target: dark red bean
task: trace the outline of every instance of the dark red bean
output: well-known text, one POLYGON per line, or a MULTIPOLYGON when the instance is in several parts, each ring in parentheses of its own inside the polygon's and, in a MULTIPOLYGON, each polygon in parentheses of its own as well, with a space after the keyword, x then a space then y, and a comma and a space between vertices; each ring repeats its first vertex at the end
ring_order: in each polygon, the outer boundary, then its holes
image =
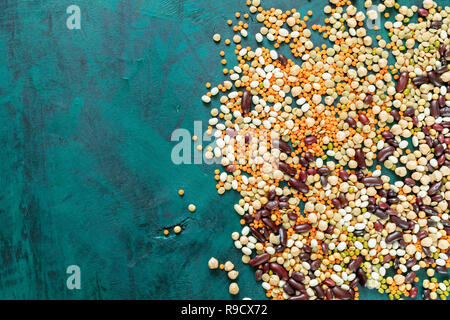
POLYGON ((315 291, 316 295, 319 299, 324 299, 325 297, 325 293, 323 289, 320 285, 316 285, 318 286, 313 287, 314 291, 315 291))
POLYGON ((438 74, 434 71, 430 71, 427 73, 430 81, 434 86, 440 87, 444 85, 444 83, 438 74))
POLYGON ((352 260, 348 265, 348 269, 354 272, 355 271, 358 269, 363 261, 363 259, 361 255, 359 255, 356 259, 352 260))
POLYGON ((410 268, 416 264, 417 260, 413 257, 409 259, 408 259, 405 265, 406 265, 407 268, 410 268))
POLYGON ((326 167, 322 167, 318 169, 317 168, 317 173, 322 176, 326 176, 330 174, 331 170, 326 167))
POLYGON ((410 293, 410 298, 414 298, 413 299, 417 297, 418 292, 418 288, 415 286, 411 288, 410 293))
POLYGON ((446 101, 446 97, 444 95, 440 95, 438 98, 438 103, 441 108, 445 106, 446 101))
POLYGON ((286 230, 282 225, 279 229, 279 238, 281 245, 286 246, 287 240, 287 232, 286 230))
POLYGON ((366 96, 363 101, 365 104, 371 104, 373 101, 373 96, 371 95, 366 95, 366 96))
POLYGON ((275 139, 273 140, 272 141, 272 147, 276 149, 279 149, 289 155, 292 151, 291 148, 288 143, 285 142, 281 140, 275 139))
POLYGON ((226 167, 225 169, 226 171, 231 173, 235 171, 236 169, 235 165, 231 164, 227 166, 226 167))
POLYGON ((427 17, 429 13, 428 10, 427 10, 423 8, 419 8, 418 10, 418 14, 422 17, 427 17))
POLYGON ((317 142, 317 137, 315 136, 309 136, 304 138, 304 143, 307 145, 311 145, 317 142))
POLYGON ((266 217, 262 219, 263 223, 273 231, 276 232, 278 231, 277 228, 276 224, 270 219, 272 218, 266 217))
POLYGON ((349 174, 346 172, 348 171, 342 170, 339 171, 339 176, 344 182, 348 181, 349 177, 349 174))
POLYGON ((357 271, 357 276, 361 285, 364 287, 366 286, 367 282, 367 276, 365 272, 362 268, 359 268, 357 271))
POLYGON ((393 116, 394 120, 398 122, 400 119, 401 118, 399 113, 398 110, 394 109, 393 108, 390 112, 391 115, 393 116))
POLYGON ((413 283, 415 276, 416 278, 416 273, 414 271, 410 271, 406 276, 405 278, 405 282, 408 283, 413 283))
POLYGON ((439 191, 443 184, 443 182, 441 181, 434 183, 430 188, 427 193, 430 196, 434 195, 439 191))
POLYGON ((278 201, 276 200, 272 200, 274 201, 269 201, 265 206, 266 209, 270 211, 275 209, 278 208, 278 201))
POLYGON ((292 278, 290 278, 287 282, 290 286, 302 292, 304 292, 306 290, 305 286, 301 283, 292 278))
POLYGON ((259 269, 255 271, 255 279, 256 281, 260 281, 262 280, 262 276, 263 272, 262 269, 259 269))
POLYGON ((377 220, 374 224, 374 227, 376 231, 381 232, 383 229, 383 225, 378 221, 377 220))
POLYGON ((392 243, 395 241, 399 240, 403 237, 403 233, 399 231, 395 231, 391 233, 386 237, 386 240, 385 240, 387 244, 392 243))
POLYGON ((287 283, 282 287, 284 292, 290 296, 296 295, 295 294, 295 290, 287 283))
POLYGON ((379 162, 383 162, 390 156, 394 153, 395 149, 395 148, 391 146, 388 146, 378 151, 377 155, 377 159, 379 162))
POLYGON ((289 219, 293 221, 296 221, 298 219, 298 215, 294 212, 288 212, 288 214, 287 214, 289 219))
POLYGON ((250 226, 250 230, 251 232, 260 242, 264 243, 266 240, 264 236, 255 228, 252 226, 250 226))
POLYGON ((403 92, 406 88, 408 83, 409 77, 409 73, 407 72, 402 72, 400 75, 399 79, 396 86, 396 92, 403 92))
POLYGON ((278 59, 280 63, 282 66, 286 66, 288 61, 286 57, 282 54, 279 54, 278 57, 278 59))
POLYGON ((405 230, 409 229, 409 225, 407 221, 405 221, 399 217, 394 215, 395 216, 390 216, 390 221, 391 221, 397 225, 400 228, 404 230, 405 230))
POLYGON ((251 106, 252 100, 251 93, 248 91, 244 91, 241 101, 241 106, 243 114, 246 114, 250 112, 251 110, 251 106))
POLYGON ((278 166, 279 170, 291 176, 294 176, 296 174, 296 170, 289 165, 284 162, 279 161, 278 166))
POLYGON ((270 265, 269 263, 265 263, 263 266, 263 273, 268 273, 270 270, 270 265))
POLYGON ((363 183, 366 187, 381 186, 383 183, 382 179, 380 177, 376 177, 370 176, 372 177, 365 177, 361 179, 361 183, 363 183))
POLYGON ((329 287, 334 287, 336 285, 334 281, 330 278, 327 278, 322 282, 329 287))
POLYGON ((416 234, 416 235, 419 240, 421 240, 426 237, 428 236, 428 232, 426 230, 422 230, 420 231, 416 234))
POLYGON ((295 271, 292 273, 292 277, 295 281, 299 282, 303 282, 305 280, 305 276, 304 274, 300 272, 295 271))
POLYGON ((414 181, 412 178, 405 178, 404 181, 404 183, 408 185, 408 186, 412 186, 416 185, 415 179, 414 181))
POLYGON ((368 118, 365 114, 362 113, 358 115, 358 118, 361 123, 365 125, 366 125, 370 124, 370 120, 368 118))
POLYGON ((305 294, 307 293, 303 293, 297 296, 293 296, 288 299, 289 300, 309 300, 309 295, 305 294))
POLYGON ((404 116, 408 117, 412 117, 415 113, 415 109, 414 107, 411 107, 407 108, 404 112, 404 116))
POLYGON ((332 300, 334 299, 334 295, 332 290, 331 288, 327 288, 325 293, 326 295, 327 300, 332 300))
POLYGON ((339 287, 336 286, 332 288, 333 293, 335 297, 344 300, 350 300, 351 298, 351 294, 347 291, 339 287))
POLYGON ((367 168, 366 164, 365 157, 364 153, 362 149, 359 148, 355 150, 355 158, 358 165, 360 169, 365 169, 367 168))
POLYGON ((418 87, 420 87, 420 86, 429 82, 428 76, 416 76, 416 77, 412 79, 413 84, 418 87))
POLYGON ((274 272, 282 279, 286 281, 290 278, 289 277, 288 273, 285 268, 281 265, 275 262, 271 262, 273 263, 270 263, 270 269, 274 272))
POLYGON ((257 256, 250 260, 248 263, 251 267, 256 267, 263 264, 269 260, 270 258, 270 254, 266 253, 264 253, 262 254, 257 256))
POLYGON ((309 191, 309 190, 308 186, 304 183, 294 178, 290 178, 288 182, 290 186, 291 186, 297 190, 303 193, 308 193, 309 191))
POLYGON ((422 294, 422 298, 425 300, 430 300, 430 296, 431 292, 429 289, 425 289, 422 294))
POLYGON ((353 118, 349 117, 346 120, 346 121, 349 125, 350 127, 355 128, 356 128, 357 124, 355 120, 353 118))
POLYGON ((267 198, 271 201, 273 201, 275 199, 276 195, 276 191, 273 189, 274 190, 269 190, 267 196, 267 198))
POLYGON ((385 140, 390 139, 394 138, 394 135, 389 131, 383 131, 381 134, 383 138, 387 139, 385 140))
POLYGON ((312 226, 310 224, 306 223, 307 224, 301 224, 294 227, 294 230, 299 233, 309 232, 307 231, 311 230, 312 226))
POLYGON ((433 29, 440 29, 441 25, 442 27, 442 22, 440 21, 432 21, 430 25, 430 28, 433 29))
POLYGON ((345 207, 349 205, 347 204, 349 204, 347 199, 344 193, 340 193, 338 198, 344 208, 345 207))
POLYGON ((443 274, 447 275, 448 274, 448 270, 446 266, 439 266, 439 265, 435 267, 435 269, 439 274, 443 274))
POLYGON ((332 205, 333 204, 335 208, 340 209, 342 208, 342 206, 341 202, 337 199, 333 199, 332 201, 332 205))

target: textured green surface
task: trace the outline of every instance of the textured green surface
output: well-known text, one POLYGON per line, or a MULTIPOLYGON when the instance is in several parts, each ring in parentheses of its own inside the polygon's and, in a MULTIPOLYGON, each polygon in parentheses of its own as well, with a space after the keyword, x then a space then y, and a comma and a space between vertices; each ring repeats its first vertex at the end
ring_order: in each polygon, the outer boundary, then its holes
MULTIPOLYGON (((219 83, 222 79, 218 53, 221 48, 210 40, 215 31, 229 38, 232 32, 224 23, 235 11, 247 9, 243 0, 212 1, 206 0, 146 0, 124 1, 108 0, 63 2, 59 0, 39 1, 3 0, 0 5, 0 162, 0 298, 65 299, 172 299, 183 298, 228 299, 228 280, 224 272, 211 272, 206 266, 210 256, 232 260, 240 272, 239 282, 241 297, 264 298, 264 291, 254 280, 251 269, 240 262, 240 254, 233 246, 230 233, 240 229, 239 219, 231 207, 238 199, 236 194, 217 196, 211 165, 172 165, 170 154, 173 144, 169 139, 173 130, 180 127, 192 130, 194 120, 208 120, 208 109, 200 101, 205 82, 219 83), (82 289, 70 291, 66 287, 66 267, 72 264, 80 265, 82 275, 82 289), (81 30, 67 30, 65 8, 71 4, 80 5, 82 14, 81 30), (178 236, 163 237, 161 230, 181 223, 185 230, 178 236), (198 207, 195 213, 188 212, 187 205, 192 202, 198 207), (183 199, 176 194, 179 188, 187 190, 183 199)), ((303 13, 312 8, 315 12, 311 24, 323 20, 322 7, 327 1, 272 1, 264 3, 284 9, 297 8, 303 13)), ((256 22, 250 20, 250 30, 257 30, 256 22)), ((279 50, 289 56, 287 46, 279 50)))

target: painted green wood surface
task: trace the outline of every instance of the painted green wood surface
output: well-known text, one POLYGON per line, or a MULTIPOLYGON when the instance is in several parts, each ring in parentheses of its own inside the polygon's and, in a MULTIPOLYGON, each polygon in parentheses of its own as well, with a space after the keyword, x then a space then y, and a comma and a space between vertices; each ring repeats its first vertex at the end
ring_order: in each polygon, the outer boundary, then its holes
MULTIPOLYGON (((211 36, 218 31, 224 38, 232 35, 225 22, 235 11, 247 9, 243 0, 212 1, 208 0, 132 0, 63 1, 2 0, 0 4, 0 184, 0 299, 176 299, 181 298, 228 299, 228 280, 224 272, 210 272, 206 265, 210 256, 232 260, 240 271, 239 282, 241 297, 264 298, 264 291, 254 280, 251 269, 240 262, 240 254, 233 246, 230 233, 239 229, 239 219, 231 207, 238 198, 236 194, 217 196, 213 174, 214 167, 205 165, 174 165, 169 158, 173 144, 169 139, 173 130, 180 127, 192 130, 194 120, 208 120, 208 108, 200 102, 205 82, 219 83, 222 79, 218 53, 221 48, 212 42, 211 36), (82 10, 81 30, 67 30, 65 9, 71 4, 78 4, 82 10), (82 290, 67 290, 65 269, 72 263, 81 267, 82 290), (184 230, 180 235, 162 236, 162 229, 182 223, 184 230), (186 205, 196 203, 197 211, 190 214, 186 205), (187 190, 183 199, 176 194, 179 188, 187 190)), ((323 20, 321 8, 327 1, 271 1, 264 3, 286 9, 296 6, 302 13, 314 9, 313 23, 323 20)), ((256 31, 257 26, 252 17, 249 30, 256 31)), ((279 50, 287 55, 287 47, 279 50)))

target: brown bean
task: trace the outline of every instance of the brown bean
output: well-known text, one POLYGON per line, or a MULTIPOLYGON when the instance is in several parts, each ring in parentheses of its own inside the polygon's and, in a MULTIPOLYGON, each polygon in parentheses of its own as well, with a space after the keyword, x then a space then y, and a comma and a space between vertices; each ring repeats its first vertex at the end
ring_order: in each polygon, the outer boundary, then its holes
POLYGON ((369 177, 364 177, 361 179, 361 183, 363 183, 366 187, 381 186, 383 183, 382 179, 379 177, 375 177, 371 176, 369 177))
POLYGON ((407 72, 402 72, 400 75, 399 79, 396 86, 396 92, 403 92, 406 88, 408 83, 409 77, 409 73, 407 72))
POLYGON ((266 253, 264 253, 262 254, 257 256, 250 260, 248 263, 251 267, 256 267, 263 264, 269 260, 270 258, 270 254, 266 253))
POLYGON ((300 272, 295 271, 292 273, 292 277, 295 281, 299 282, 303 282, 305 279, 306 278, 304 274, 300 272))
POLYGON ((286 66, 288 61, 287 62, 287 58, 282 54, 279 54, 278 56, 278 60, 279 60, 282 66, 286 66))
POLYGON ((295 294, 295 290, 287 283, 282 287, 284 292, 290 296, 296 295, 295 294))
POLYGON ((370 124, 370 120, 369 119, 365 114, 361 113, 358 116, 359 121, 363 124, 366 125, 370 124))
POLYGON ((357 276, 359 280, 361 285, 364 287, 366 286, 367 282, 368 279, 366 274, 364 270, 361 268, 360 267, 357 271, 357 276))
POLYGON ((351 294, 347 291, 339 287, 336 286, 332 288, 332 290, 335 296, 336 297, 343 300, 350 300, 351 298, 351 294))
POLYGON ((279 149, 289 155, 292 151, 291 148, 288 143, 285 142, 281 140, 275 139, 273 141, 272 139, 272 144, 273 148, 278 149, 279 149))
POLYGON ((294 230, 299 233, 309 232, 307 231, 311 230, 312 226, 310 224, 306 223, 307 224, 301 224, 294 227, 294 230))
POLYGON ((413 84, 417 86, 417 87, 421 87, 420 86, 429 82, 428 76, 416 76, 416 77, 412 79, 413 84))
POLYGON ((439 104, 437 100, 432 100, 430 104, 430 112, 431 116, 435 117, 435 118, 439 116, 440 115, 439 104))
POLYGON ((304 183, 294 178, 290 178, 288 182, 290 186, 291 186, 297 190, 303 193, 308 193, 309 191, 309 190, 308 186, 304 183))
POLYGON ((395 231, 391 233, 386 237, 386 240, 385 240, 387 244, 392 243, 395 241, 399 240, 403 237, 403 233, 399 231, 395 231))
POLYGON ((305 293, 303 293, 297 296, 293 296, 288 299, 289 300, 309 300, 309 296, 305 293))
POLYGON ((390 216, 390 221, 391 221, 395 224, 400 228, 404 230, 405 230, 409 229, 409 225, 407 221, 405 221, 399 217, 394 215, 392 216, 390 216))
POLYGON ((441 181, 434 183, 430 188, 427 193, 429 196, 433 196, 434 195, 439 191, 443 184, 443 182, 441 181))
POLYGON ((281 245, 286 246, 287 240, 287 232, 286 230, 282 225, 279 229, 279 238, 281 245))
POLYGON ((296 170, 289 165, 284 162, 280 161, 278 164, 278 166, 279 170, 291 176, 294 176, 296 174, 296 170))
POLYGON ((252 226, 250 226, 250 230, 251 232, 260 242, 264 243, 266 240, 264 236, 255 228, 252 226))
POLYGON ((287 282, 290 286, 302 292, 306 290, 305 286, 301 283, 297 281, 292 278, 290 278, 287 282))
POLYGON ((256 281, 260 281, 262 280, 262 276, 263 272, 261 269, 259 269, 255 271, 255 279, 256 281))
POLYGON ((356 128, 357 124, 355 120, 353 118, 349 117, 347 117, 346 121, 349 125, 350 127, 355 128, 356 128))
POLYGON ((422 17, 427 17, 429 13, 428 10, 427 10, 423 8, 419 8, 418 10, 418 14, 422 17))
POLYGON ((327 278, 322 282, 329 287, 333 287, 337 284, 330 278, 327 278))
POLYGON ((277 228, 276 224, 270 219, 272 218, 266 217, 262 219, 263 223, 273 231, 276 232, 278 231, 277 228))
POLYGON ((416 273, 414 271, 410 271, 406 276, 405 278, 405 282, 408 283, 413 283, 414 280, 416 276, 416 273))
POLYGON ((347 268, 352 271, 354 272, 355 271, 358 269, 363 261, 363 259, 361 255, 358 255, 356 259, 352 260, 348 265, 347 268))
POLYGON ((348 171, 342 170, 339 171, 339 176, 344 182, 348 181, 349 177, 349 174, 346 172, 348 171))
POLYGON ((388 146, 378 151, 377 155, 377 159, 379 162, 383 162, 390 156, 394 153, 395 149, 395 148, 391 146, 388 146))
POLYGON ((241 106, 243 114, 246 114, 250 112, 251 110, 252 97, 250 92, 246 90, 247 91, 244 91, 241 101, 241 106))
POLYGON ((288 273, 285 268, 281 265, 275 262, 271 262, 273 263, 270 263, 270 269, 274 272, 282 279, 286 281, 290 278, 289 277, 288 273))
POLYGON ((366 95, 366 96, 363 101, 365 104, 371 104, 373 101, 373 96, 371 95, 366 95))
POLYGON ((355 158, 358 165, 360 169, 365 169, 367 168, 366 164, 365 157, 363 150, 360 148, 359 148, 355 150, 355 158))
POLYGON ((317 142, 317 137, 315 136, 309 136, 304 138, 304 143, 307 145, 311 145, 317 142))

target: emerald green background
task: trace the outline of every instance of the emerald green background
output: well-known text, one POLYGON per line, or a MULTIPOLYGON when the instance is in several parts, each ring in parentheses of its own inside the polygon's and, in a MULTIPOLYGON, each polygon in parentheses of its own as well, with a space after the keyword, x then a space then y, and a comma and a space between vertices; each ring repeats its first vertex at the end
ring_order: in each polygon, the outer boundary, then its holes
MULTIPOLYGON (((132 1, 102 0, 0 1, 0 143, 0 299, 230 299, 226 272, 208 270, 208 258, 215 255, 222 262, 231 259, 240 273, 238 280, 241 291, 238 297, 264 298, 264 290, 253 279, 253 271, 241 262, 241 253, 234 248, 230 234, 240 229, 239 218, 233 210, 238 194, 217 195, 213 171, 216 167, 205 165, 176 165, 171 162, 171 134, 177 127, 192 130, 194 120, 207 121, 210 107, 201 102, 205 82, 220 83, 223 79, 218 51, 224 49, 210 39, 215 32, 222 33, 222 39, 233 36, 225 21, 237 11, 248 10, 243 0, 212 1, 202 0, 136 0, 132 1), (67 30, 65 9, 73 3, 81 7, 81 30, 67 30), (81 268, 81 290, 67 290, 65 269, 73 263, 81 268), (184 230, 180 235, 163 236, 162 230, 181 224, 184 230), (195 214, 186 210, 189 202, 198 206, 195 214), (179 188, 186 189, 184 198, 176 195, 179 188)), ((328 1, 270 1, 263 4, 284 9, 296 8, 302 13, 314 9, 312 23, 322 22, 322 8, 328 1)), ((249 21, 251 36, 259 28, 253 16, 249 21)), ((364 290, 360 297, 381 298, 378 294, 370 296, 364 290)), ((233 62, 231 46, 227 50, 229 62, 233 62)), ((288 48, 284 46, 279 51, 290 57, 288 48)), ((253 35, 247 43, 254 45, 253 35)))

